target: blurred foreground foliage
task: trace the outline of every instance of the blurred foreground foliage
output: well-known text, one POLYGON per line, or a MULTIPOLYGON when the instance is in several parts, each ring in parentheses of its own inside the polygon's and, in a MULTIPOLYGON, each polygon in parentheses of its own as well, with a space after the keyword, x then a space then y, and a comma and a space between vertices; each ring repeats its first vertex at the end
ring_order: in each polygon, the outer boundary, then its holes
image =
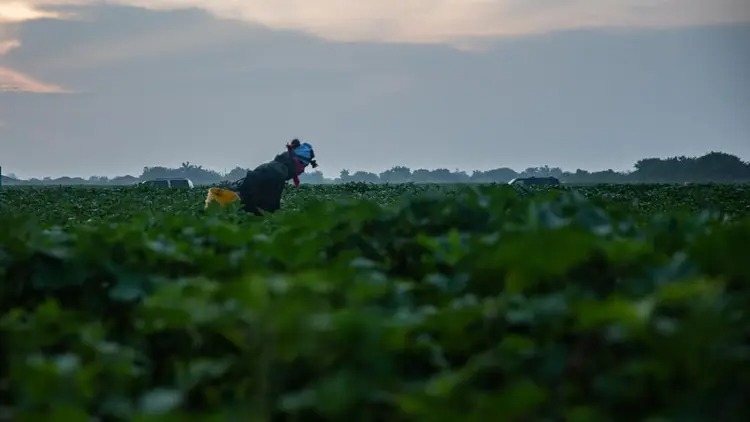
POLYGON ((3 189, 0 199, 0 410, 0 419, 23 421, 171 420, 514 421, 657 421, 750 420, 750 189, 743 186, 673 187, 605 187, 520 191, 504 186, 435 188, 408 185, 380 186, 349 184, 288 191, 283 212, 265 218, 249 218, 231 209, 202 211, 203 190, 167 191, 138 188, 3 189))

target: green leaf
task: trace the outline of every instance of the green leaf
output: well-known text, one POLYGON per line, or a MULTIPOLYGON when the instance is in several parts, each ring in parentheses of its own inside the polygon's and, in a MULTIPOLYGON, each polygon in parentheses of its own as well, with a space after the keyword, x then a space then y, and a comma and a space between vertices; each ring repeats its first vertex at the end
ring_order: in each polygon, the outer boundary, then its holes
POLYGON ((140 398, 140 408, 142 412, 149 414, 157 413, 160 414, 169 412, 178 408, 182 403, 183 398, 182 393, 176 390, 162 388, 158 388, 150 391, 140 398))

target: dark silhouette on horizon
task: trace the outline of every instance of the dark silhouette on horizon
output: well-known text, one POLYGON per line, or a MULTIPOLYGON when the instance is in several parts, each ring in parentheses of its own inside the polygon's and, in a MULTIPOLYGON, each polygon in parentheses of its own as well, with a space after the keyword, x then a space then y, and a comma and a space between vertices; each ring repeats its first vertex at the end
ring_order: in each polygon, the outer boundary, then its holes
MULTIPOLYGON (((744 162, 737 156, 720 152, 712 152, 699 157, 644 158, 635 163, 635 170, 631 172, 620 172, 609 170, 592 172, 580 169, 574 172, 564 171, 557 167, 531 167, 519 172, 510 168, 502 167, 485 171, 475 171, 470 174, 462 171, 451 171, 447 169, 411 169, 400 165, 377 174, 371 172, 342 170, 336 179, 325 178, 320 171, 305 173, 299 178, 303 184, 324 184, 357 182, 364 183, 506 183, 517 177, 554 177, 565 183, 578 184, 659 183, 735 183, 750 182, 750 162, 744 162)), ((130 175, 112 178, 94 176, 88 179, 66 177, 23 180, 2 176, 2 185, 132 185, 143 181, 161 178, 190 178, 195 185, 209 185, 238 180, 246 176, 248 169, 237 167, 225 174, 185 161, 179 168, 155 167, 145 167, 139 177, 130 175)))

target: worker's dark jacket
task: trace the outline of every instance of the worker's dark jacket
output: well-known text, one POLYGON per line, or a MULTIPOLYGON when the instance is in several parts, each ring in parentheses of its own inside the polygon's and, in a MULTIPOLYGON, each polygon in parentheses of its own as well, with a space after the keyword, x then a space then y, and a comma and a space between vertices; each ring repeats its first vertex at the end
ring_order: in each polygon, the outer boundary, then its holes
POLYGON ((260 210, 267 212, 273 212, 280 209, 280 204, 281 198, 286 182, 295 177, 295 169, 296 165, 294 161, 287 152, 275 156, 274 160, 263 164, 248 172, 246 176, 239 185, 237 191, 241 199, 245 211, 260 215, 260 210))

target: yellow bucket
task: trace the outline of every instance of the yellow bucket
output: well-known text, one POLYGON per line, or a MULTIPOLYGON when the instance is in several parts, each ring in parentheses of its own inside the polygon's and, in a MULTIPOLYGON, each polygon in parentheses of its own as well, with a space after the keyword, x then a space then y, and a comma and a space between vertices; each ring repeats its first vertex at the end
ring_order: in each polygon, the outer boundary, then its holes
POLYGON ((240 199, 237 193, 231 190, 219 188, 213 187, 215 188, 210 188, 205 202, 205 207, 207 208, 211 202, 217 202, 219 205, 224 206, 231 204, 235 201, 240 199))

